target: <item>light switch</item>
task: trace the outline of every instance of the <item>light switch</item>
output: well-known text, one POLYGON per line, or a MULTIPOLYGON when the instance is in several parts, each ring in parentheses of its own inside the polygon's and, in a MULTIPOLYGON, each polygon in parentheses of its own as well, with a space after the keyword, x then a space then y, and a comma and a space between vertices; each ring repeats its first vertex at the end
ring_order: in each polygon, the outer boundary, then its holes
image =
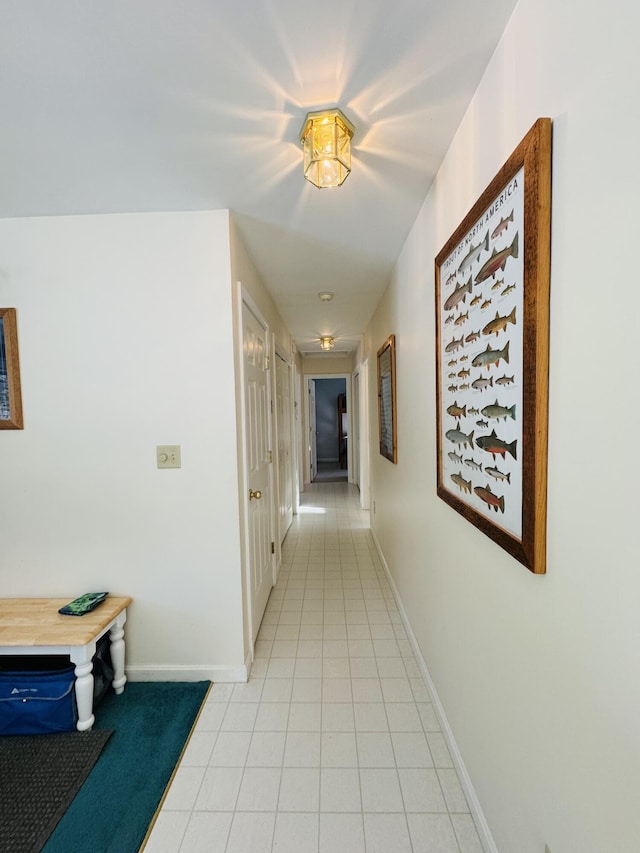
POLYGON ((178 445, 161 445, 156 447, 157 461, 157 468, 181 468, 181 447, 178 445))

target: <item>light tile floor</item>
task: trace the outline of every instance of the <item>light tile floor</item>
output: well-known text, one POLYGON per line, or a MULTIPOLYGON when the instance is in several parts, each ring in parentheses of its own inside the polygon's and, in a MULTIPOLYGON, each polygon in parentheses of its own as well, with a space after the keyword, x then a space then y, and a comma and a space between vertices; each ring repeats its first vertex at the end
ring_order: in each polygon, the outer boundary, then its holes
POLYGON ((256 645, 256 657, 248 684, 214 685, 146 847, 145 853, 390 853, 482 853, 482 847, 459 780, 370 533, 368 514, 360 510, 356 488, 340 483, 315 484, 304 494, 301 508, 284 542, 281 572, 269 600, 256 645))

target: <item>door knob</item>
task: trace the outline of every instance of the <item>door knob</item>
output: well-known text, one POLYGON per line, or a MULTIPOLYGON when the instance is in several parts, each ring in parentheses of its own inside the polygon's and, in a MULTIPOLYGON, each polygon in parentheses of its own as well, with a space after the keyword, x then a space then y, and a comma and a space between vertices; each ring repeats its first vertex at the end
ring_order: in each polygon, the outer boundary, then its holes
POLYGON ((249 499, 252 500, 254 499, 259 500, 262 498, 262 492, 259 490, 254 491, 251 489, 249 489, 249 499))

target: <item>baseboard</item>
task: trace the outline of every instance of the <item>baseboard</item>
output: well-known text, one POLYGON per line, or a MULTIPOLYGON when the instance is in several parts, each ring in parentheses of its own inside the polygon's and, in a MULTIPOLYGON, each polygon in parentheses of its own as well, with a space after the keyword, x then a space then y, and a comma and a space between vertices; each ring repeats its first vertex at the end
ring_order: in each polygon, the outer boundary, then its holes
POLYGON ((246 679, 244 680, 248 682, 254 658, 254 650, 253 643, 247 654, 245 661, 246 679))
POLYGON ((127 678, 132 682, 157 681, 185 681, 189 682, 205 680, 210 680, 214 682, 246 682, 248 677, 247 665, 235 666, 208 665, 196 666, 187 665, 181 666, 169 666, 157 664, 151 664, 146 666, 131 665, 126 667, 127 678))
POLYGON ((423 676, 446 742, 456 768, 482 843, 486 853, 499 853, 456 741, 452 730, 432 679, 426 662, 423 656, 412 628, 398 590, 374 530, 371 530, 372 537, 394 597, 417 662, 423 676))

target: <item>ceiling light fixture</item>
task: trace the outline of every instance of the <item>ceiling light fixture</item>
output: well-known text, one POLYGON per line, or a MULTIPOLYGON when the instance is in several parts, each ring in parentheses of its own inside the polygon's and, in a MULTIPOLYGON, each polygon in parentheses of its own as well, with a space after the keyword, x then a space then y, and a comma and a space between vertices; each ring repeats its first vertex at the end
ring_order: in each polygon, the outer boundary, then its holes
POLYGON ((331 291, 325 291, 317 293, 319 298, 323 302, 327 302, 331 301, 334 297, 335 293, 331 291))
POLYGON ((320 346, 322 351, 327 352, 333 350, 334 346, 334 338, 328 335, 320 337, 320 346))
POLYGON ((303 145, 304 169, 304 177, 318 188, 336 187, 342 184, 351 171, 351 142, 355 129, 353 125, 339 109, 311 112, 307 114, 299 139, 303 145))

